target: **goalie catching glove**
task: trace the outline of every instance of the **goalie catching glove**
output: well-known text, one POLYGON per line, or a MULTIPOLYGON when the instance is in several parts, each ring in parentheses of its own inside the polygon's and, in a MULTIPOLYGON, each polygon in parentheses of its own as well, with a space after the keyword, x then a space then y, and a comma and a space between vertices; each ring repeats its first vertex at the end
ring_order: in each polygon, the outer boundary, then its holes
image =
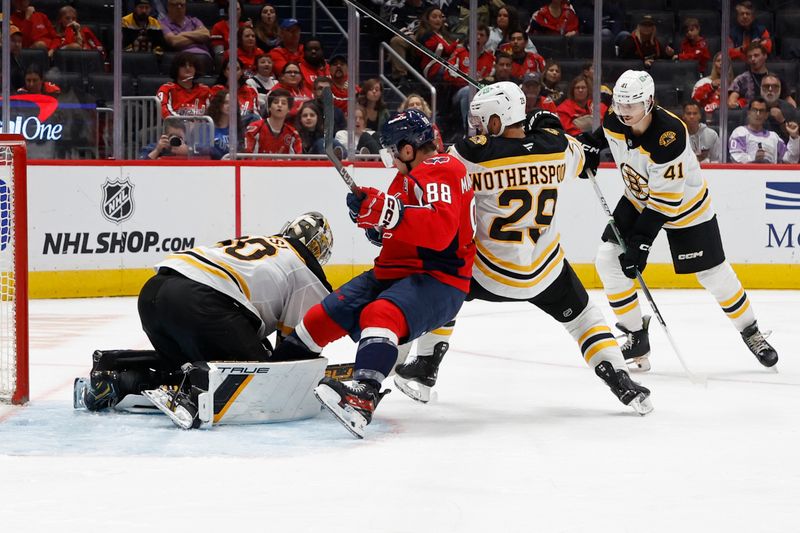
POLYGON ((353 193, 348 193, 346 201, 350 212, 350 218, 361 228, 367 229, 372 228, 393 229, 398 225, 402 217, 404 206, 398 198, 390 196, 379 190, 371 187, 359 187, 360 197, 353 193))

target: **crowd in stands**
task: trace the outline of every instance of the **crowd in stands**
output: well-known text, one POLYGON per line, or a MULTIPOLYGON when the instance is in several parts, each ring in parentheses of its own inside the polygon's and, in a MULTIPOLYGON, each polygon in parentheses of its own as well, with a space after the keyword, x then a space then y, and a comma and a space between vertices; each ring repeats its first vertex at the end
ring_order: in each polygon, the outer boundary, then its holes
MULTIPOLYGON (((719 108, 724 102, 728 109, 728 149, 732 162, 798 162, 797 87, 800 32, 790 22, 800 20, 800 0, 735 1, 727 42, 719 41, 720 12, 718 2, 697 3, 675 0, 603 1, 601 102, 593 102, 594 71, 591 59, 593 51, 594 1, 541 0, 530 2, 494 0, 479 2, 475 78, 483 85, 505 80, 519 83, 527 98, 527 109, 543 108, 557 113, 567 133, 577 134, 591 129, 596 106, 602 116, 610 109, 613 81, 627 68, 649 69, 655 80, 657 103, 685 119, 693 148, 700 161, 720 161, 719 108), (728 95, 721 95, 723 56, 726 52, 731 64, 725 75, 728 95)), ((143 94, 146 76, 136 78, 139 96, 157 95, 165 128, 157 142, 143 149, 140 157, 152 159, 182 155, 175 139, 184 139, 186 130, 167 117, 211 116, 216 132, 211 157, 219 158, 228 152, 230 83, 236 83, 238 151, 255 153, 324 154, 322 88, 330 87, 334 95, 337 150, 346 158, 348 91, 347 56, 326 53, 324 43, 298 20, 280 12, 282 8, 262 0, 227 1, 141 0, 125 3, 127 12, 121 20, 123 57, 153 56, 168 75, 153 92, 143 94), (228 71, 231 30, 228 12, 237 9, 236 77, 228 71), (214 21, 192 15, 201 5, 213 4, 214 21)), ((416 106, 435 121, 439 148, 469 131, 468 110, 470 87, 466 81, 410 46, 407 40, 377 28, 361 37, 369 48, 386 42, 392 51, 385 69, 390 87, 373 75, 358 81, 356 106, 355 145, 357 153, 376 153, 379 147, 375 133, 395 110, 416 106), (427 86, 410 74, 411 68, 437 87, 436 116, 432 116, 427 86)), ((12 0, 10 47, 12 59, 11 86, 14 92, 60 96, 63 92, 57 67, 61 51, 91 51, 108 72, 112 50, 97 24, 80 22, 94 4, 87 0, 55 2, 12 0), (26 50, 39 50, 45 57, 22 53, 26 50)), ((422 0, 373 0, 373 6, 399 32, 466 75, 470 73, 469 2, 422 0)), ((90 93, 96 88, 85 79, 83 89, 90 93)))

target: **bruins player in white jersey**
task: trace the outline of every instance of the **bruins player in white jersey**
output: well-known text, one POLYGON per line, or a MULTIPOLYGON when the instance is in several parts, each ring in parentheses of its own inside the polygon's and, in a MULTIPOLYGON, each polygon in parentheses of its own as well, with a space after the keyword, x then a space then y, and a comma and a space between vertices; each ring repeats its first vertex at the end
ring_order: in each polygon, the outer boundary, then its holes
MULTIPOLYGON (((557 118, 549 112, 554 128, 536 128, 526 133, 525 95, 515 83, 500 82, 481 89, 470 104, 471 122, 482 134, 460 140, 450 152, 463 161, 471 176, 477 209, 476 254, 468 300, 475 299, 490 301, 528 301, 562 323, 577 342, 585 361, 610 388, 621 402, 643 415, 652 410, 649 398, 650 391, 630 379, 618 345, 598 308, 590 300, 586 291, 567 260, 561 245, 558 230, 553 224, 558 198, 559 183, 582 174, 586 160, 581 143, 564 133, 557 118)), ((415 359, 396 367, 395 383, 404 393, 419 401, 428 401, 437 376, 438 366, 447 349, 453 323, 426 335, 418 341, 418 354, 415 359)), ((596 169, 598 160, 589 165, 596 169)))
POLYGON ((134 394, 163 385, 177 385, 182 379, 181 366, 187 363, 214 361, 273 361, 267 336, 277 331, 278 340, 292 331, 308 309, 322 300, 332 290, 321 267, 330 257, 333 238, 327 220, 318 212, 309 212, 287 223, 278 235, 243 237, 220 242, 213 246, 201 246, 172 254, 155 266, 157 273, 145 283, 139 295, 138 309, 143 328, 155 350, 128 350, 96 351, 93 357, 93 368, 88 382, 76 379, 75 406, 95 410, 112 407, 127 394, 134 394), (84 385, 78 390, 79 380, 84 385))
MULTIPOLYGON (((613 212, 614 220, 625 242, 626 252, 617 244, 610 227, 606 228, 596 258, 596 267, 611 306, 620 322, 616 325, 628 336, 622 351, 630 367, 644 371, 650 368, 648 331, 649 317, 643 317, 633 281, 645 268, 651 244, 663 226, 666 232, 676 273, 683 274, 694 273, 702 286, 710 291, 739 332, 748 347, 762 365, 770 367, 777 363, 778 355, 760 332, 752 306, 738 278, 725 257, 716 216, 711 204, 710 194, 696 157, 692 152, 685 124, 676 116, 654 104, 654 82, 648 72, 628 70, 616 82, 613 95, 613 110, 605 116, 602 127, 605 138, 622 175, 626 190, 613 212)), ((603 140, 595 132, 594 144, 600 148, 603 140)))

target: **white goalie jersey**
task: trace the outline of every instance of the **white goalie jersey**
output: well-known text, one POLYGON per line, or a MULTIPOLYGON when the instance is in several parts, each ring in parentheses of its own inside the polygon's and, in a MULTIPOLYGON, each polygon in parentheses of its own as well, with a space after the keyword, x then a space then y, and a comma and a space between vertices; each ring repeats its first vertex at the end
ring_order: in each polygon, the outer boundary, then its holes
POLYGON ((625 186, 624 195, 641 213, 646 207, 666 216, 665 228, 684 228, 694 226, 712 219, 714 214, 706 181, 702 176, 697 158, 691 148, 685 124, 676 116, 660 107, 654 107, 652 124, 642 136, 633 136, 630 128, 622 124, 613 112, 609 111, 603 120, 603 130, 614 158, 620 170, 625 186))
POLYGON ((331 289, 320 266, 312 254, 299 243, 295 246, 285 238, 277 236, 245 236, 240 238, 219 242, 214 246, 206 247, 202 246, 170 255, 154 268, 168 267, 199 283, 209 286, 233 298, 261 319, 260 337, 265 337, 277 330, 284 336, 293 331, 309 308, 318 303, 329 293, 331 289))
POLYGON ((521 139, 477 135, 457 142, 450 151, 466 165, 472 182, 476 201, 477 229, 475 239, 477 251, 473 271, 473 279, 494 294, 519 300, 530 299, 546 289, 561 273, 565 255, 560 243, 560 233, 552 226, 558 200, 558 186, 564 179, 575 177, 582 171, 585 159, 580 143, 562 132, 552 129, 538 129, 521 139))

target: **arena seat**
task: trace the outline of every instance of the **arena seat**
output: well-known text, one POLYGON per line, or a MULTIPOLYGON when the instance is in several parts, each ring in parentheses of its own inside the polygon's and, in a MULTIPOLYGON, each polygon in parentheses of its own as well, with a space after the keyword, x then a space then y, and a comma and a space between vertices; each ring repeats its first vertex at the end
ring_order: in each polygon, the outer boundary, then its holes
MULTIPOLYGON (((101 100, 109 107, 113 105, 114 91, 113 93, 114 79, 113 74, 107 73, 94 73, 89 76, 89 85, 88 92, 99 100, 101 100)), ((134 96, 134 88, 132 82, 132 77, 129 73, 122 74, 121 82, 122 96, 134 96)))
POLYGON ((160 72, 158 58, 153 52, 123 52, 122 57, 122 71, 134 77, 142 75, 158 75, 160 72))

